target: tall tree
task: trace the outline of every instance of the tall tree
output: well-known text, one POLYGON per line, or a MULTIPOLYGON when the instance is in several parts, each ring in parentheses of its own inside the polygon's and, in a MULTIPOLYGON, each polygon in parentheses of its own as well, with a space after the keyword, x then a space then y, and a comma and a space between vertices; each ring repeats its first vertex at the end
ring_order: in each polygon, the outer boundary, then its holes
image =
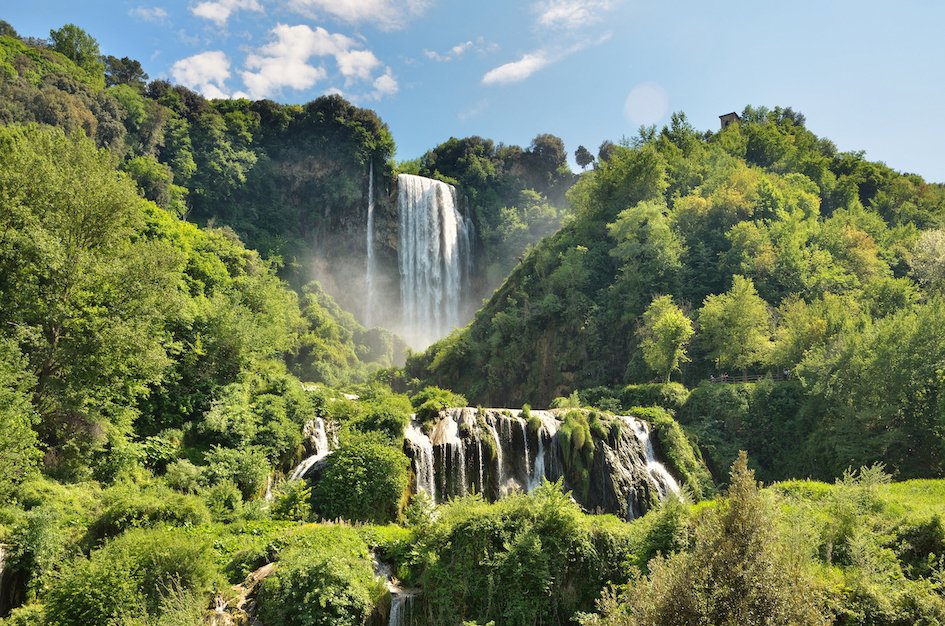
POLYGON ((579 145, 575 152, 575 158, 577 163, 582 169, 586 169, 586 167, 594 162, 594 157, 586 147, 582 145, 579 145))
POLYGON ((767 304, 758 294, 751 279, 735 274, 732 288, 724 294, 711 295, 706 298, 698 317, 701 328, 701 334, 712 358, 720 368, 734 368, 747 373, 748 367, 765 362, 771 348, 771 319, 767 304))
POLYGON ((97 40, 81 28, 73 24, 67 24, 57 30, 50 30, 50 36, 53 50, 62 54, 93 75, 104 74, 104 65, 101 60, 99 46, 97 40))
POLYGON ((639 331, 644 359, 648 367, 668 383, 673 372, 678 370, 681 363, 688 362, 687 346, 694 332, 692 323, 679 307, 674 304, 671 295, 655 297, 642 317, 642 325, 639 331))
POLYGON ((105 80, 107 86, 111 86, 123 84, 130 85, 143 90, 149 77, 144 71, 139 61, 126 57, 119 58, 110 55, 104 58, 105 66, 105 80))

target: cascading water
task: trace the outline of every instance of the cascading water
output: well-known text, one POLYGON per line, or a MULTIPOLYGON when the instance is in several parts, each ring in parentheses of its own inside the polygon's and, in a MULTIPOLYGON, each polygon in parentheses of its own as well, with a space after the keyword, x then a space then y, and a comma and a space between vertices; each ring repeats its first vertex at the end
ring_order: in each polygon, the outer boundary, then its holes
MULTIPOLYGON (((544 480, 554 481, 566 475, 563 451, 559 438, 560 421, 553 411, 532 411, 530 420, 538 419, 538 429, 530 428, 519 412, 505 409, 446 409, 425 433, 417 421, 413 420, 406 430, 406 451, 411 458, 416 490, 428 493, 436 504, 476 491, 491 501, 514 492, 528 492, 541 485, 544 480), (495 452, 491 459, 486 458, 490 451, 495 452)), ((643 513, 651 504, 654 497, 661 499, 680 490, 674 478, 656 458, 646 423, 631 417, 613 417, 627 426, 598 436, 593 464, 584 469, 590 480, 576 497, 586 509, 608 511, 630 519, 643 513)), ((566 483, 564 487, 579 491, 566 483)))
POLYGON ((432 442, 416 422, 412 421, 405 430, 405 440, 412 450, 413 465, 416 478, 416 492, 422 491, 429 494, 435 505, 437 503, 433 446, 432 442))
POLYGON ((399 245, 398 249, 402 311, 405 339, 413 345, 426 345, 443 336, 460 324, 460 307, 472 264, 471 247, 471 222, 460 212, 456 188, 436 180, 402 173, 398 179, 399 245))
POLYGON ((663 464, 657 460, 655 454, 647 423, 628 416, 621 417, 632 429, 635 435, 641 443, 645 451, 647 470, 652 478, 661 499, 665 498, 670 493, 679 495, 680 491, 678 483, 663 464))
POLYGON ((304 430, 310 441, 313 450, 313 454, 302 461, 289 475, 289 480, 297 480, 303 478, 314 465, 326 457, 331 452, 328 437, 328 432, 323 418, 316 418, 307 424, 304 430))
POLYGON ((373 158, 369 164, 368 185, 367 223, 366 230, 366 256, 367 260, 366 275, 366 291, 364 321, 364 325, 369 328, 373 325, 374 291, 375 270, 376 272, 374 253, 374 212, 375 206, 374 189, 373 158))

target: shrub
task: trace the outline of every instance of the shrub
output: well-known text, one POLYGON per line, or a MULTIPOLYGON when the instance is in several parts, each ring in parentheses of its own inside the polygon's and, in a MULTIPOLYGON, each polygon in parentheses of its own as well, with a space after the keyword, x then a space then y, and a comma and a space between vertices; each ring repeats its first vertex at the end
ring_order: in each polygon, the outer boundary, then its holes
POLYGON ((50 622, 59 626, 109 626, 116 623, 127 624, 147 623, 148 616, 159 617, 174 606, 172 595, 183 592, 197 594, 206 603, 205 595, 211 587, 215 573, 210 547, 196 536, 176 530, 136 530, 129 533, 92 552, 88 558, 80 557, 67 564, 62 575, 51 588, 45 600, 45 611, 50 622))
POLYGON ((329 519, 342 518, 354 520, 384 523, 396 520, 399 516, 408 485, 408 459, 400 448, 391 446, 380 436, 352 435, 329 457, 323 476, 314 489, 314 500, 316 511, 322 518, 329 519))
POLYGON ((184 458, 170 463, 164 476, 164 479, 170 487, 180 492, 193 494, 198 492, 202 481, 202 476, 203 470, 184 458))
POLYGON ((410 398, 415 411, 417 417, 421 422, 434 421, 442 410, 467 406, 467 401, 465 397, 448 390, 433 386, 428 386, 410 398))
POLYGON ((657 406, 673 412, 680 410, 686 402, 689 396, 689 391, 682 385, 678 383, 653 383, 649 384, 628 385, 623 388, 620 398, 624 411, 628 410, 632 407, 642 407, 657 406))
POLYGON ((256 496, 261 495, 266 486, 270 471, 269 462, 265 454, 261 449, 254 447, 243 449, 232 449, 215 446, 204 455, 208 465, 204 470, 204 478, 211 484, 229 480, 238 486, 244 500, 248 500, 256 496))
POLYGON ((269 626, 362 626, 386 591, 383 583, 374 577, 368 546, 353 529, 339 526, 314 527, 299 536, 279 555, 279 566, 263 583, 258 598, 259 616, 269 626))
POLYGON ((95 541, 118 535, 131 528, 142 527, 151 527, 161 524, 176 526, 198 525, 210 522, 209 511, 203 502, 195 496, 181 494, 161 485, 144 486, 133 484, 121 484, 106 490, 102 498, 103 511, 91 525, 88 532, 89 538, 95 541))
POLYGON ((271 507, 271 515, 275 519, 294 521, 307 521, 311 514, 311 498, 312 490, 304 480, 290 480, 282 483, 275 492, 271 507))
POLYGON ((203 489, 202 494, 214 521, 230 522, 239 517, 243 509, 242 496, 238 487, 233 481, 225 480, 203 489))

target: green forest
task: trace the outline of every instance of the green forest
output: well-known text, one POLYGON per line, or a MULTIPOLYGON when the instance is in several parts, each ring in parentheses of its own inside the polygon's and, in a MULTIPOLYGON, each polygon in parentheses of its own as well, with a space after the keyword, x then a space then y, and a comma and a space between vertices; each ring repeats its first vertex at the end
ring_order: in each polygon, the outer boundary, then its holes
MULTIPOLYGON (((102 55, 95 37, 70 23, 37 40, 0 23, 0 626, 95 626, 454 626, 767 624, 893 626, 945 624, 945 187, 845 151, 807 129, 804 115, 790 108, 746 106, 738 122, 718 131, 696 130, 680 112, 665 126, 575 153, 582 172, 573 173, 561 138, 541 133, 525 148, 478 137, 450 138, 415 160, 396 162, 392 132, 376 114, 333 94, 300 106, 242 99, 214 100, 147 75, 138 60, 102 55), (457 186, 479 236, 474 292, 487 300, 467 325, 419 353, 388 329, 361 325, 356 294, 331 295, 360 265, 369 171, 393 185, 398 174, 417 174, 457 186), (614 449, 644 436, 645 466, 659 456, 681 489, 642 489, 643 510, 582 506, 599 491, 614 449), (446 498, 424 491, 415 438, 434 438, 451 411, 467 406, 477 434, 478 481, 440 451, 442 494, 462 472, 462 495, 446 498), (555 481, 537 470, 546 436, 552 420, 563 464, 555 481), (502 467, 538 476, 529 489, 503 488, 502 467), (329 443, 311 474, 292 472, 319 452, 315 430, 329 443), (521 434, 494 430, 497 423, 521 423, 521 434), (524 461, 508 458, 512 441, 524 446, 524 461), (498 480, 483 475, 484 458, 497 468, 498 480)), ((396 206, 378 183, 380 258, 397 260, 396 206)))

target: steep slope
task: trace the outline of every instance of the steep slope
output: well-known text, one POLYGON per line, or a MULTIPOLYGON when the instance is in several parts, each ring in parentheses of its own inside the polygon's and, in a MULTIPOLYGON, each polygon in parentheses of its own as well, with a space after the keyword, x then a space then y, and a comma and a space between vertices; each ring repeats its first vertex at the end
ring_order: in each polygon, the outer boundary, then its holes
POLYGON ((540 407, 575 390, 642 382, 674 373, 671 369, 658 371, 643 353, 643 314, 659 295, 668 294, 694 324, 696 334, 688 346, 682 340, 682 381, 692 386, 712 377, 800 376, 805 384, 801 405, 809 426, 796 434, 806 441, 812 420, 834 433, 811 450, 813 473, 831 475, 847 464, 887 459, 915 476, 941 473, 934 403, 913 399, 942 397, 942 384, 933 373, 945 360, 939 332, 933 329, 943 283, 935 269, 943 259, 942 226, 945 219, 945 188, 866 160, 858 153, 843 153, 805 128, 803 117, 789 110, 745 109, 741 122, 716 133, 699 134, 678 114, 662 132, 648 131, 587 174, 568 192, 576 217, 530 252, 467 327, 410 359, 407 373, 430 383, 448 386, 485 405, 514 406, 527 401, 540 407), (909 360, 904 347, 893 357, 893 346, 924 341, 926 363, 899 379, 884 378, 873 366, 849 367, 883 353, 903 362, 909 360), (882 408, 864 406, 848 391, 853 388, 886 388, 882 408), (850 445, 830 448, 851 427, 871 452, 855 453, 850 445), (934 463, 907 460, 919 451, 934 463), (905 426, 900 414, 922 414, 905 426), (900 434, 892 436, 885 425, 896 423, 900 434), (898 451, 903 439, 911 452, 898 451))

